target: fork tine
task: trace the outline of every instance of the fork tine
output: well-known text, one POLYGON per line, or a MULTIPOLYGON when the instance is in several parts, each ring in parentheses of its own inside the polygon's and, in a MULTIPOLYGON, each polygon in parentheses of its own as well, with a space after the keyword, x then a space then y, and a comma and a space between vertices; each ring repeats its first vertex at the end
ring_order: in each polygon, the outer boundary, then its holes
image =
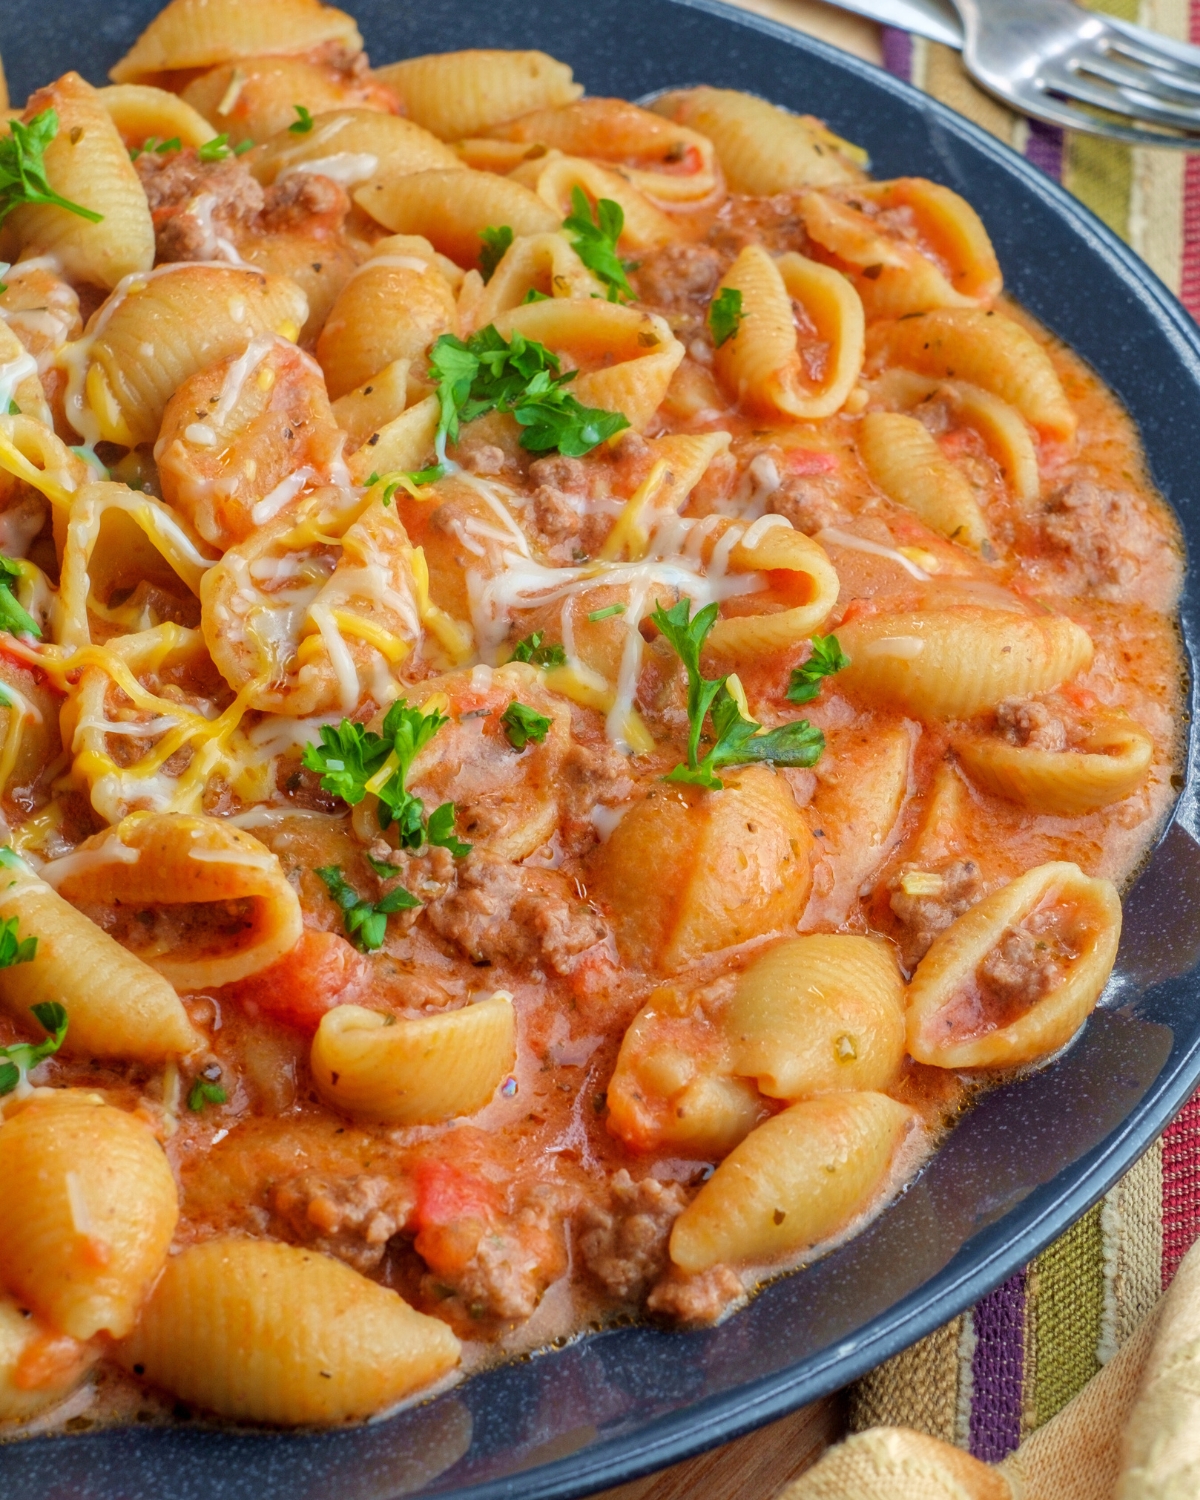
POLYGON ((1182 64, 1200 71, 1200 46, 1175 40, 1113 16, 1104 15, 1104 20, 1107 27, 1119 33, 1149 58, 1154 58, 1153 66, 1164 66, 1170 63, 1182 64))
POLYGON ((1188 106, 1172 104, 1149 94, 1090 80, 1087 76, 1060 62, 1057 66, 1041 70, 1036 80, 1041 88, 1065 94, 1069 98, 1124 116, 1155 123, 1171 129, 1188 132, 1200 138, 1200 104, 1188 106))
POLYGON ((1111 52, 1098 51, 1077 58, 1074 70, 1085 72, 1101 78, 1114 85, 1182 105, 1191 100, 1200 107, 1200 74, 1193 80, 1183 74, 1165 74, 1143 67, 1130 65, 1111 52), (1165 95, 1159 93, 1165 89, 1165 95))
POLYGON ((1017 99, 1010 99, 1010 103, 1024 114, 1067 130, 1078 131, 1135 146, 1171 147, 1192 150, 1200 150, 1200 132, 1171 135, 1099 118, 1066 99, 1059 99, 1038 91, 1036 101, 1029 96, 1035 91, 1027 90, 1017 99))

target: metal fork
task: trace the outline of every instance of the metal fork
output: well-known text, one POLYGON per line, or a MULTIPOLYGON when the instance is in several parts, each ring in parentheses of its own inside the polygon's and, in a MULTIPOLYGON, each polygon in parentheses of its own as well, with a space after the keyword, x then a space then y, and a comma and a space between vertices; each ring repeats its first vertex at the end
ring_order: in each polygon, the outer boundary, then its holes
POLYGON ((952 0, 894 0, 833 0, 840 7, 962 49, 967 70, 987 89, 1020 113, 1064 127, 1135 144, 1200 149, 1200 48, 1175 41, 1140 27, 1081 8, 1067 0, 952 0))

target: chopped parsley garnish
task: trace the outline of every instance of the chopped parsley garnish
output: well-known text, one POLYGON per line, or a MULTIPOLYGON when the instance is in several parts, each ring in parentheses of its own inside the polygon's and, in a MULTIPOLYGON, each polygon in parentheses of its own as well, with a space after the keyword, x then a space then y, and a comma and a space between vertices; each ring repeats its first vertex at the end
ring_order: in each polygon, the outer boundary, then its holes
POLYGON ((13 585, 21 576, 21 567, 6 557, 0 555, 0 630, 16 635, 28 634, 40 639, 43 634, 36 621, 30 616, 18 601, 13 591, 13 585))
POLYGON ((606 287, 609 301, 632 300, 635 294, 625 274, 636 267, 636 263, 622 260, 617 253, 617 244, 624 228, 624 214, 620 205, 612 200, 602 198, 597 201, 594 214, 582 189, 577 184, 572 190, 573 213, 563 221, 563 228, 570 232, 574 247, 581 260, 606 287))
POLYGON ((150 136, 144 141, 141 147, 131 147, 129 151, 130 159, 135 162, 142 153, 166 154, 170 152, 182 150, 182 142, 179 136, 161 142, 157 137, 150 136))
POLYGON ((509 704, 501 718, 501 723, 512 746, 520 752, 531 741, 542 743, 553 723, 552 719, 538 713, 528 706, 515 700, 509 704))
POLYGON ((222 133, 201 145, 197 150, 198 159, 204 163, 213 163, 223 161, 231 155, 239 156, 252 149, 255 142, 246 140, 231 148, 228 143, 228 133, 222 133))
POLYGON ((388 915, 397 911, 413 909, 420 906, 418 899, 399 885, 378 901, 373 903, 359 896, 345 880, 339 866, 318 867, 315 872, 326 886, 333 900, 342 910, 346 933, 361 950, 370 952, 378 950, 384 942, 388 915))
POLYGON ((523 429, 521 444, 527 451, 544 452, 556 448, 566 456, 582 456, 630 424, 622 414, 586 408, 564 389, 576 372, 560 373, 560 359, 543 345, 515 331, 508 341, 490 324, 464 340, 445 333, 432 346, 428 375, 437 385, 440 413, 435 445, 439 460, 444 461, 446 441, 457 441, 461 425, 494 410, 512 414, 523 429))
POLYGON ((513 243, 514 235, 512 228, 507 225, 497 227, 485 227, 480 233, 481 246, 479 260, 483 281, 488 283, 500 262, 513 243))
POLYGON ((511 660, 522 663, 529 663, 539 667, 556 668, 566 665, 566 653, 564 647, 558 643, 544 646, 544 632, 536 631, 518 641, 514 648, 511 660))
POLYGON ((288 127, 289 133, 302 134, 310 132, 313 127, 313 118, 307 107, 297 104, 293 106, 298 119, 288 127))
POLYGON ((708 320, 715 347, 719 348, 728 340, 737 335, 743 315, 742 306, 742 292, 735 288, 725 286, 709 305, 708 320))
POLYGON ((54 191, 47 180, 44 163, 45 150, 58 133, 59 123, 57 112, 52 108, 41 112, 26 125, 15 118, 9 122, 9 136, 0 136, 0 224, 15 209, 24 204, 45 204, 60 207, 91 222, 100 222, 105 216, 64 198, 54 191))
POLYGON ((8 405, 8 410, 7 414, 11 416, 17 416, 21 415, 21 410, 18 404, 14 398, 10 398, 8 405))
MULTIPOLYGON (((59 1050, 67 1033, 68 1021, 66 1009, 56 1002, 42 1002, 31 1007, 32 1013, 48 1035, 41 1043, 16 1043, 0 1049, 0 1096, 13 1092, 36 1065, 59 1050)), ((25 939, 19 948, 31 943, 34 947, 21 957, 6 960, 2 966, 31 959, 36 948, 37 938, 25 939)), ((11 925, 11 937, 15 941, 16 917, 3 924, 4 937, 8 938, 11 925)), ((7 948, 7 944, 0 942, 0 948, 7 948)))
POLYGON ((369 790, 379 798, 378 821, 383 830, 396 823, 401 847, 419 849, 425 842, 447 848, 459 858, 473 847, 458 840, 453 831, 455 811, 453 803, 444 803, 426 818, 423 802, 406 789, 405 782, 415 757, 449 719, 434 710, 427 713, 401 698, 391 705, 382 723, 382 736, 366 729, 362 724, 344 718, 338 726, 320 726, 321 745, 309 743, 303 749, 302 765, 321 774, 321 788, 354 806, 361 802, 369 790))
POLYGON ((589 622, 596 623, 615 616, 624 615, 626 607, 624 603, 617 602, 589 613, 587 617, 589 622))
POLYGON ((850 659, 843 653, 835 636, 824 637, 817 635, 811 639, 812 653, 806 662, 792 671, 786 695, 789 702, 799 705, 815 700, 820 691, 822 679, 841 671, 850 665, 850 659))
POLYGON ((208 1104, 223 1104, 227 1102, 227 1093, 224 1087, 215 1081, 199 1076, 194 1082, 188 1094, 187 1105, 190 1110, 197 1113, 202 1112, 208 1104))
POLYGON ((367 487, 369 488, 383 480, 385 485, 382 501, 385 506, 391 504, 397 490, 402 488, 414 496, 418 488, 432 484, 444 477, 445 470, 442 464, 435 464, 418 471, 395 471, 382 475, 374 473, 368 478, 367 487))
POLYGON ((531 287, 526 293, 520 305, 527 305, 545 300, 551 300, 547 294, 541 292, 535 288, 531 287))
POLYGON ((685 597, 668 610, 657 606, 651 618, 685 665, 688 679, 688 708, 690 727, 686 764, 677 765, 664 779, 719 789, 724 785, 715 773, 720 766, 766 762, 790 767, 815 765, 824 749, 824 734, 803 719, 763 733, 761 725, 743 716, 737 702, 727 689, 728 676, 715 680, 706 679, 701 672, 700 657, 705 639, 716 621, 718 606, 713 602, 690 617, 691 601, 685 597), (705 718, 711 713, 711 747, 701 760, 698 753, 705 718))

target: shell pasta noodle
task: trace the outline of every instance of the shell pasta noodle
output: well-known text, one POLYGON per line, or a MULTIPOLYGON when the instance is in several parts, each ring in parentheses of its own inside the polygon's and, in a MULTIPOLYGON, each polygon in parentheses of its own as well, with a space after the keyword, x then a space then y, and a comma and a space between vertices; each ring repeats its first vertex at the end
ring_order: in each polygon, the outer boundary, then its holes
POLYGON ((177 1418, 323 1428, 367 1421, 493 1363, 632 1317, 696 1327, 733 1315, 760 1284, 824 1255, 888 1209, 983 1090, 1055 1060, 1111 992, 1124 889, 1171 812, 1183 738, 1179 538, 1125 412, 1081 360, 1007 297, 985 215, 939 181, 875 178, 859 146, 760 97, 701 85, 635 103, 588 95, 568 64, 539 49, 369 59, 353 15, 315 0, 169 0, 101 87, 48 75, 0 138, 0 605, 0 1435, 177 1418))

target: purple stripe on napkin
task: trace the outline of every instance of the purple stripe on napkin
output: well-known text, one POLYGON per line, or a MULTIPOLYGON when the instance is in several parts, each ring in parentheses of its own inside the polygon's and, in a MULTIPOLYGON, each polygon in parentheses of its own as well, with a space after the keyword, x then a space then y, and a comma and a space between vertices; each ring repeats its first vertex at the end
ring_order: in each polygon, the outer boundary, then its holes
POLYGON ((912 82, 912 38, 910 34, 900 29, 886 26, 882 28, 882 49, 884 66, 887 71, 907 82, 912 82))
POLYGON ((1056 181, 1061 181, 1063 173, 1064 136, 1062 128, 1030 118, 1028 122, 1028 134, 1024 154, 1026 159, 1056 181))
POLYGON ((979 1302, 973 1312, 976 1345, 972 1365, 972 1401, 970 1423, 970 1453, 986 1462, 997 1462, 1020 1445, 1023 1398, 1025 1301, 1026 1297, 1026 1272, 1022 1270, 979 1302))

